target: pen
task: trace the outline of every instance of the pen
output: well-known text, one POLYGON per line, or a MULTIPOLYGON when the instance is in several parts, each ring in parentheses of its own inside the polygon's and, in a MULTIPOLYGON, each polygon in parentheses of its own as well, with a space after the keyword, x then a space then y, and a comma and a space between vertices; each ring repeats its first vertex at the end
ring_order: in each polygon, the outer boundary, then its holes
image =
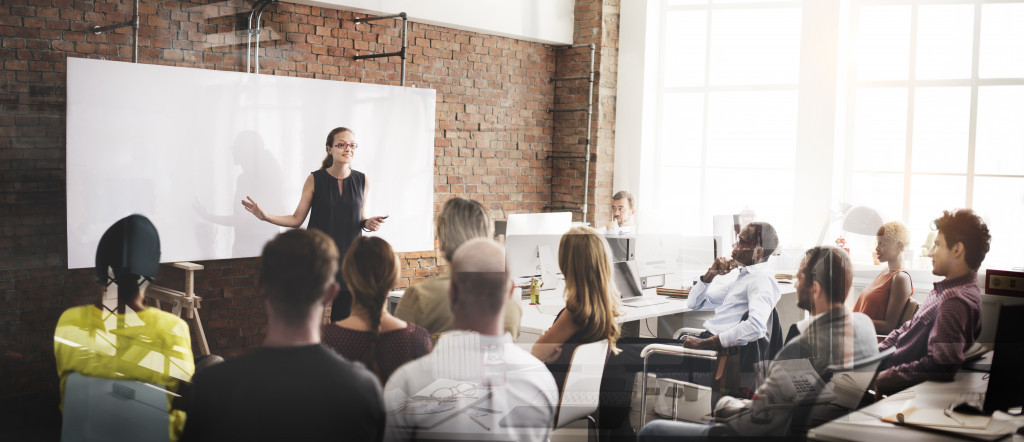
POLYGON ((491 430, 489 426, 486 425, 475 417, 471 415, 466 415, 471 419, 487 431, 491 430))
POLYGON ((951 418, 952 419, 962 426, 966 424, 965 423, 962 419, 955 415, 953 413, 949 408, 943 410, 944 415, 951 418))

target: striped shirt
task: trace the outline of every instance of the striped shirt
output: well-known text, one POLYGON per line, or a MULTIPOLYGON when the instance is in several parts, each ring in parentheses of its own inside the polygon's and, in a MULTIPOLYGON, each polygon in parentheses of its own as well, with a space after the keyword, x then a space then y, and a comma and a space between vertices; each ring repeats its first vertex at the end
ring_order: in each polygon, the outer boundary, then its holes
POLYGON ((879 346, 880 351, 893 347, 897 350, 882 367, 877 379, 877 386, 881 393, 889 394, 927 380, 951 381, 964 361, 964 350, 974 343, 981 331, 981 298, 976 273, 972 272, 963 276, 935 283, 932 291, 921 308, 911 320, 889 334, 879 346))

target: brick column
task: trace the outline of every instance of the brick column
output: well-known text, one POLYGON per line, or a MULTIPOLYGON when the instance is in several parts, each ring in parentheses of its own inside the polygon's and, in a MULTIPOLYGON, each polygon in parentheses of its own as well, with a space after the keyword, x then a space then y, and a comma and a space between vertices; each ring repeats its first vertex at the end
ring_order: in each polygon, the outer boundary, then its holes
MULTIPOLYGON (((618 53, 619 0, 577 0, 575 8, 575 31, 574 40, 576 44, 594 44, 596 48, 594 64, 595 78, 593 93, 593 112, 591 120, 590 175, 587 192, 588 213, 585 221, 596 227, 610 219, 610 205, 614 156, 615 97, 616 89, 618 53)), ((566 206, 579 207, 584 196, 585 162, 581 159, 552 159, 552 207, 566 206)), ((555 114, 553 155, 583 155, 586 147, 586 112, 573 112, 555 114)), ((556 77, 569 77, 587 75, 591 54, 588 48, 556 48, 556 77)), ((586 108, 588 85, 586 80, 568 80, 555 84, 555 109, 586 108)), ((582 220, 582 208, 574 212, 574 221, 582 220)))

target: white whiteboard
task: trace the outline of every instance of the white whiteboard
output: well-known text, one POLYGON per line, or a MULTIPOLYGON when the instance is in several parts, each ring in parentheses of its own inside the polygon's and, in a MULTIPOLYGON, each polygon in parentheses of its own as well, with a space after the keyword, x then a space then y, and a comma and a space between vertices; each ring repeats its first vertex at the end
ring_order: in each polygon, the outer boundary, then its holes
POLYGON ((295 210, 306 175, 320 167, 328 131, 341 125, 352 129, 359 146, 352 167, 367 175, 365 216, 390 215, 379 234, 399 252, 432 250, 433 185, 435 90, 72 58, 67 59, 67 188, 68 268, 94 267, 96 246, 103 232, 115 221, 134 212, 148 216, 161 235, 162 262, 221 259, 259 256, 265 242, 283 229, 253 218, 239 203, 249 194, 270 214, 290 214, 295 210))

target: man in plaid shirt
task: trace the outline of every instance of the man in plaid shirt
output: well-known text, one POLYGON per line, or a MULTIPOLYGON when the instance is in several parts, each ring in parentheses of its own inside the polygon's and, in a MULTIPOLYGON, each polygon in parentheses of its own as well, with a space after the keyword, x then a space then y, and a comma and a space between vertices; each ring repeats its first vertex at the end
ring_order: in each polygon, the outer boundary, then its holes
POLYGON ((933 227, 938 231, 934 244, 929 253, 933 261, 933 274, 946 278, 936 283, 924 304, 911 320, 889 334, 879 346, 880 351, 893 347, 897 350, 882 367, 877 379, 877 388, 880 393, 890 394, 927 380, 952 381, 964 359, 964 350, 973 344, 981 332, 981 300, 977 272, 990 247, 991 236, 985 222, 970 209, 943 211, 943 216, 934 221, 933 227))

